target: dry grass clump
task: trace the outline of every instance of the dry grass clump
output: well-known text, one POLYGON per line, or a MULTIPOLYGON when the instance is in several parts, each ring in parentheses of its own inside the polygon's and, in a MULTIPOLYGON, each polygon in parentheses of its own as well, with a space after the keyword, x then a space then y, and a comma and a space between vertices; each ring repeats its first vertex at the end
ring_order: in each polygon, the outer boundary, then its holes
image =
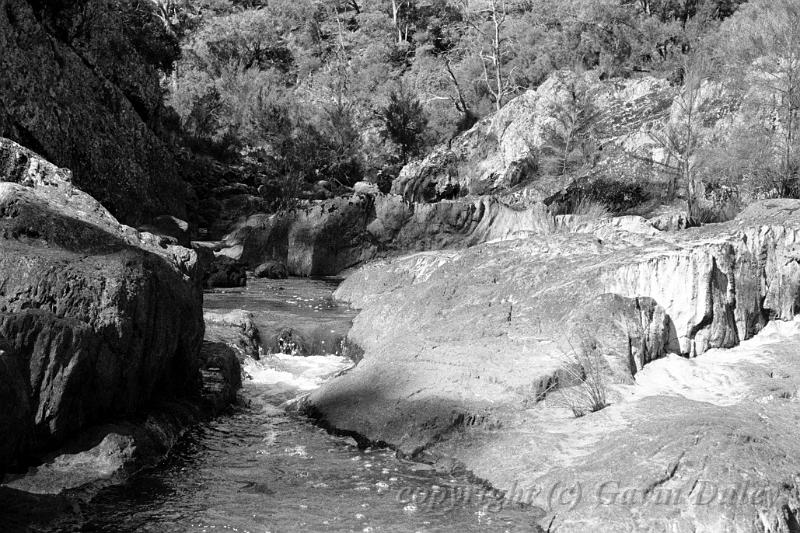
POLYGON ((562 378, 552 385, 552 389, 546 396, 551 405, 570 409, 575 417, 581 417, 587 414, 598 411, 608 406, 608 383, 607 364, 596 342, 587 341, 582 343, 579 349, 574 348, 565 356, 565 364, 562 370, 562 378))
POLYGON ((601 202, 589 199, 584 197, 579 200, 573 209, 571 214, 585 217, 593 219, 601 219, 610 217, 611 213, 607 206, 601 202))

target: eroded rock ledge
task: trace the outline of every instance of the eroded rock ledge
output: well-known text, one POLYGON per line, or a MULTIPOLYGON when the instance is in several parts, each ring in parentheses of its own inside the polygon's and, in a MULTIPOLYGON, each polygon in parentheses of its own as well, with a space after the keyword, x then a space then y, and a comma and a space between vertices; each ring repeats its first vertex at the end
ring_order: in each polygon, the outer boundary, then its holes
MULTIPOLYGON (((223 253, 254 268, 267 261, 277 261, 285 265, 291 275, 333 275, 376 258, 418 251, 456 249, 496 240, 506 240, 550 232, 556 229, 574 232, 591 232, 597 229, 596 225, 571 215, 552 217, 543 203, 534 204, 524 209, 512 208, 492 196, 428 203, 408 202, 398 195, 356 193, 352 196, 314 202, 289 212, 253 215, 238 225, 218 246, 226 248, 223 253)), ((632 234, 657 234, 655 227, 641 217, 621 217, 603 225, 621 226, 632 234)))
POLYGON ((793 369, 800 357, 793 352, 745 366, 752 376, 742 397, 759 399, 760 407, 735 399, 726 409, 679 395, 649 395, 635 401, 625 399, 639 387, 636 376, 670 351, 694 357, 713 349, 733 347, 757 334, 771 320, 791 320, 798 306, 800 271, 797 243, 800 236, 800 201, 776 200, 755 204, 730 223, 696 228, 675 234, 631 233, 607 223, 579 228, 583 233, 552 232, 525 239, 481 244, 464 250, 426 252, 363 266, 343 283, 335 295, 361 309, 349 337, 366 351, 358 367, 309 396, 314 411, 333 427, 389 443, 405 453, 444 454, 455 458, 503 490, 520 482, 542 487, 572 480, 602 481, 607 478, 648 491, 665 484, 696 492, 697 478, 728 485, 745 480, 775 488, 781 503, 764 508, 750 502, 736 508, 704 507, 684 502, 671 506, 591 506, 589 500, 571 508, 547 508, 543 523, 578 531, 593 528, 628 527, 646 518, 665 519, 680 530, 788 531, 798 509, 794 458, 800 452, 790 439, 798 437, 794 421, 800 414, 791 392, 776 396, 764 380, 778 379, 793 392, 800 378, 793 369), (578 419, 541 401, 570 384, 564 374, 565 356, 590 351, 599 352, 610 389, 610 407, 578 419))

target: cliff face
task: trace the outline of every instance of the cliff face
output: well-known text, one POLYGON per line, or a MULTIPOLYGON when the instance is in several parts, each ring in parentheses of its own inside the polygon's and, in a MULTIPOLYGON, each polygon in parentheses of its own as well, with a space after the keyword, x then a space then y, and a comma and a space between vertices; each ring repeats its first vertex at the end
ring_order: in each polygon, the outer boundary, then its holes
POLYGON ((158 75, 126 38, 124 22, 116 3, 97 0, 85 2, 38 2, 18 0, 0 0, 0 136, 9 137, 34 150, 58 165, 73 170, 75 184, 96 198, 122 221, 137 224, 155 215, 170 214, 185 218, 185 185, 179 180, 175 161, 167 148, 150 127, 158 113, 160 94, 158 75))
POLYGON ((4 407, 0 416, 0 471, 29 455, 54 448, 89 425, 135 413, 159 399, 196 393, 199 383, 199 353, 203 335, 201 276, 195 253, 150 234, 138 232, 117 222, 98 202, 72 185, 69 171, 58 168, 12 142, 0 138, 0 384, 0 395, 4 407))

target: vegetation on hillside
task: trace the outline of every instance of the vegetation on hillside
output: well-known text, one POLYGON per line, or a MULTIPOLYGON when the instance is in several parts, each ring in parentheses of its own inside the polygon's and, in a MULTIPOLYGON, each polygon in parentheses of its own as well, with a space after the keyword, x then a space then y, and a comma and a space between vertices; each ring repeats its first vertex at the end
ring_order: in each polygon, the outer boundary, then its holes
MULTIPOLYGON (((698 193, 730 203, 733 196, 800 195, 797 133, 800 104, 800 8, 793 0, 449 0, 142 0, 133 3, 154 13, 149 23, 161 24, 158 42, 148 53, 164 72, 165 102, 172 113, 165 122, 191 151, 239 165, 245 182, 261 187, 262 194, 279 206, 296 197, 325 192, 314 185, 323 180, 328 190, 366 179, 387 188, 405 162, 456 135, 527 89, 535 88, 557 69, 594 70, 604 79, 650 75, 667 79, 679 89, 679 114, 659 139, 669 157, 662 171, 672 177, 671 194, 685 194, 695 215, 701 208, 691 203, 698 193), (709 138, 703 116, 713 103, 709 91, 740 107, 739 119, 722 138, 709 138), (180 43, 179 54, 171 44, 180 43)), ((542 172, 569 175, 593 158, 576 141, 591 124, 591 102, 581 90, 574 95, 577 105, 557 121, 564 124, 542 157, 542 172)))

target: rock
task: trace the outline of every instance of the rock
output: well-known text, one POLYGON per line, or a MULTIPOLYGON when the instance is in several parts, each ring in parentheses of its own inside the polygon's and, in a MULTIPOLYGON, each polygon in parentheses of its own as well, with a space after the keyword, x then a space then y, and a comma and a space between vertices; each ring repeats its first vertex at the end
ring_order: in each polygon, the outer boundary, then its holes
MULTIPOLYGON (((595 126, 601 155, 606 159, 619 152, 617 146, 632 135, 667 120, 675 92, 666 81, 648 77, 628 80, 601 81, 593 71, 580 76, 567 71, 560 71, 553 74, 536 89, 529 90, 509 102, 498 112, 480 121, 468 131, 455 138, 450 143, 438 146, 424 159, 408 163, 393 183, 391 191, 412 202, 433 202, 469 195, 501 194, 524 185, 530 198, 541 202, 567 185, 562 178, 544 179, 536 170, 540 153, 550 140, 553 128, 558 128, 557 109, 569 105, 576 86, 582 84, 588 86, 596 111, 595 126)), ((650 147, 655 144, 652 138, 647 137, 650 147)), ((603 167, 606 163, 599 161, 598 166, 603 167)))
POLYGON ((0 309, 0 336, 7 346, 0 365, 0 392, 15 414, 0 416, 0 423, 13 430, 4 431, 0 469, 57 446, 86 427, 99 421, 137 414, 161 398, 196 395, 199 387, 198 356, 203 334, 200 281, 201 274, 194 251, 162 243, 154 235, 140 233, 120 223, 95 200, 70 184, 69 174, 8 140, 0 140, 0 168, 4 172, 0 186, 0 309))
POLYGON ((122 475, 133 460, 135 449, 135 439, 131 436, 112 432, 105 435, 101 442, 92 448, 74 453, 65 453, 57 456, 52 460, 34 469, 27 475, 9 482, 5 486, 14 489, 36 494, 59 494, 66 489, 73 489, 101 479, 107 480, 122 475))
POLYGON ((524 210, 513 209, 494 198, 484 197, 471 200, 445 201, 434 204, 409 204, 398 195, 380 195, 365 197, 341 198, 311 203, 305 209, 268 215, 254 215, 224 238, 234 257, 253 267, 267 261, 278 261, 286 264, 289 274, 302 276, 315 275, 333 275, 383 254, 393 254, 409 251, 464 247, 492 240, 524 237, 532 233, 551 231, 554 223, 543 204, 536 204, 524 210))
MULTIPOLYGON (((211 354, 207 360, 203 354, 203 388, 199 399, 163 402, 154 407, 147 416, 95 426, 82 431, 77 437, 46 457, 43 463, 30 469, 22 475, 9 476, 0 488, 0 500, 5 495, 23 502, 32 495, 65 495, 79 488, 82 497, 89 499, 110 484, 119 484, 143 468, 153 467, 160 463, 189 427, 228 408, 236 400, 234 387, 240 382, 238 362, 230 349, 203 346, 205 352, 211 354)), ((55 516, 40 520, 25 513, 3 506, 3 520, 16 519, 29 526, 39 523, 53 525, 55 516)))
POLYGON ((692 220, 688 215, 685 210, 678 210, 666 208, 662 208, 658 212, 648 215, 648 221, 652 226, 661 231, 678 231, 699 225, 696 221, 692 220))
POLYGON ((171 238, 173 243, 185 247, 190 247, 191 243, 188 223, 176 217, 168 215, 161 215, 153 219, 150 223, 138 228, 140 232, 148 232, 160 236, 171 238))
POLYGON ((232 194, 234 195, 225 196, 217 200, 215 196, 213 200, 219 202, 216 211, 211 218, 208 230, 208 238, 215 239, 219 239, 229 232, 234 225, 242 222, 252 215, 265 212, 269 205, 261 195, 245 194, 232 194))
POLYGON ((242 245, 235 245, 229 246, 224 245, 214 252, 216 257, 228 258, 237 261, 241 258, 244 250, 242 245))
POLYGON ((28 382, 28 376, 23 361, 10 340, 0 338, 0 399, 0 403, 3 407, 0 417, 0 433, 5 437, 0 440, 0 472, 4 465, 12 464, 23 456, 30 448, 34 437, 30 421, 34 416, 30 398, 30 386, 28 382), (14 436, 8 439, 4 436, 14 436))
POLYGON ((597 238, 599 231, 628 232, 603 226, 594 233, 555 233, 524 239, 486 243, 460 250, 432 251, 371 263, 350 274, 334 296, 362 309, 347 337, 365 350, 360 364, 308 396, 309 412, 337 430, 354 433, 371 442, 385 442, 407 455, 423 453, 453 457, 501 491, 523 486, 541 495, 556 487, 580 483, 585 497, 572 506, 536 501, 544 511, 541 524, 553 523, 567 531, 618 530, 624 524, 645 524, 651 519, 680 531, 715 530, 748 531, 758 515, 779 530, 796 518, 798 483, 789 464, 800 449, 793 420, 800 415, 796 402, 788 400, 800 386, 799 320, 791 331, 773 342, 774 322, 755 338, 769 320, 792 320, 800 293, 798 242, 800 235, 800 201, 760 202, 733 221, 672 233, 639 234, 634 238, 597 238), (747 481, 772 490, 779 503, 762 506, 747 501, 735 509, 721 505, 694 505, 687 495, 673 505, 597 503, 597 487, 608 481, 649 494, 663 486, 696 498, 697 480, 712 480, 721 491, 747 481), (603 386, 604 410, 582 409, 578 419, 560 402, 581 388, 595 369, 603 386), (567 371, 574 360, 591 361, 595 353, 597 364, 567 371))
POLYGON ((55 164, 73 169, 76 185, 98 199, 125 223, 137 224, 154 215, 169 213, 185 218, 186 185, 179 179, 178 167, 169 149, 147 125, 156 121, 161 105, 160 72, 143 58, 128 38, 119 5, 93 2, 78 7, 63 3, 7 0, 0 14, 0 69, 4 74, 4 83, 0 87, 0 136, 14 139, 37 151, 55 164), (75 32, 76 25, 80 25, 83 31, 75 32))
POLYGON ((270 340, 271 353, 281 353, 291 355, 311 355, 309 348, 302 334, 295 329, 286 327, 277 332, 270 340))
POLYGON ((376 246, 371 243, 365 228, 372 218, 373 208, 368 198, 341 198, 311 203, 290 212, 283 212, 273 215, 254 215, 224 238, 229 246, 242 246, 240 260, 246 264, 255 267, 268 261, 277 261, 285 264, 290 274, 303 276, 332 274, 357 264, 374 256, 376 246))
POLYGON ((353 190, 355 194, 377 195, 381 192, 376 184, 362 181, 358 181, 353 186, 353 190))
POLYGON ((227 312, 207 311, 203 314, 206 327, 205 340, 210 343, 227 345, 231 347, 238 353, 240 361, 244 361, 246 357, 260 359, 260 345, 261 339, 259 330, 254 322, 252 313, 242 310, 234 310, 227 312))
POLYGON ((242 369, 237 350, 224 343, 204 342, 200 355, 201 361, 201 374, 203 382, 202 395, 204 402, 208 404, 208 411, 214 413, 222 412, 226 407, 236 403, 238 391, 242 384, 242 369))
POLYGON ((256 268, 253 275, 258 278, 281 279, 286 279, 288 276, 288 270, 284 264, 276 261, 270 261, 263 263, 256 268))
POLYGON ((224 255, 216 255, 209 266, 204 279, 204 286, 207 288, 221 288, 242 287, 246 285, 246 266, 239 262, 224 255))

